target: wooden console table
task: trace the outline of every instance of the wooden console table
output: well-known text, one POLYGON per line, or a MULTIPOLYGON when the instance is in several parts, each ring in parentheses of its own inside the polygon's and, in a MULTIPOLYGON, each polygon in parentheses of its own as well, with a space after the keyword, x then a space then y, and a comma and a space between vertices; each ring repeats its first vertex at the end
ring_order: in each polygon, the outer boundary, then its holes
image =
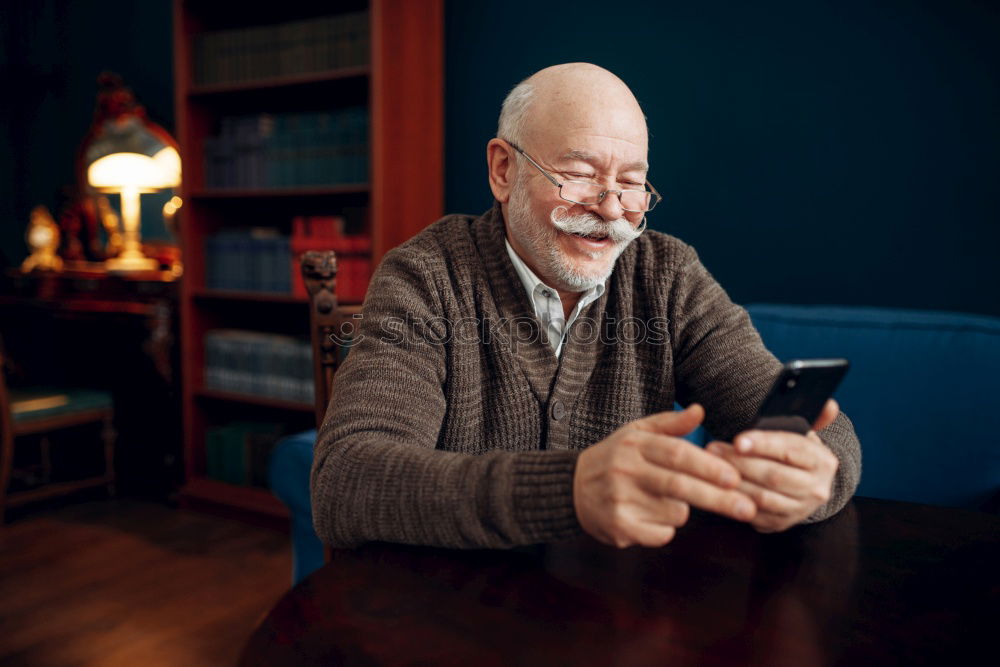
POLYGON ((109 274, 99 263, 68 263, 64 271, 22 273, 15 268, 4 272, 0 286, 0 327, 11 358, 25 369, 32 383, 98 388, 112 392, 115 400, 116 428, 119 434, 117 458, 119 489, 160 496, 172 492, 180 481, 181 465, 177 317, 179 277, 165 270, 123 275, 109 274))

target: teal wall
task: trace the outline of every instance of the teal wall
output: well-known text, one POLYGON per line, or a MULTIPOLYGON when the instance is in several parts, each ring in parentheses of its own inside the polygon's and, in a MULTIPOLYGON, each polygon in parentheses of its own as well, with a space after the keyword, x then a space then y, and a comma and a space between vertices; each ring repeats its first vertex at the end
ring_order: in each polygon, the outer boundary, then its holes
MULTIPOLYGON (((651 135, 651 179, 669 199, 651 215, 650 226, 692 242, 711 271, 737 301, 866 304, 1000 314, 1000 6, 995 2, 895 0, 641 2, 618 6, 586 0, 570 3, 446 1, 446 208, 452 212, 479 212, 491 205, 483 154, 504 95, 519 79, 548 64, 577 60, 596 62, 618 73, 634 90, 648 116, 651 135)), ((72 181, 72 157, 91 120, 99 71, 119 71, 156 121, 173 130, 171 2, 41 0, 6 4, 0 15, 0 78, 5 100, 0 107, 0 250, 10 263, 24 257, 23 232, 32 205, 56 206, 60 187, 72 181)))
MULTIPOLYGON (((27 252, 23 237, 32 207, 43 203, 57 216, 64 186, 74 183, 74 159, 80 143, 90 125, 96 101, 97 77, 103 69, 118 72, 132 89, 152 120, 173 131, 172 3, 168 0, 134 2, 123 0, 33 0, 29 2, 5 2, 0 17, 0 86, 4 100, 0 105, 0 263, 20 263, 27 252)), ((167 237, 155 214, 163 205, 162 196, 143 196, 144 238, 167 237)), ((118 196, 111 195, 110 200, 117 207, 118 196)))
POLYGON ((650 226, 691 242, 723 286, 739 302, 833 303, 943 309, 1000 314, 1000 3, 902 0, 771 1, 719 0, 610 4, 587 0, 571 3, 544 3, 515 0, 485 4, 452 0, 447 3, 446 79, 447 87, 446 207, 452 212, 480 212, 491 204, 483 155, 503 97, 518 80, 545 66, 566 61, 591 61, 614 71, 631 86, 647 114, 650 133, 650 179, 667 198, 650 218, 650 226))

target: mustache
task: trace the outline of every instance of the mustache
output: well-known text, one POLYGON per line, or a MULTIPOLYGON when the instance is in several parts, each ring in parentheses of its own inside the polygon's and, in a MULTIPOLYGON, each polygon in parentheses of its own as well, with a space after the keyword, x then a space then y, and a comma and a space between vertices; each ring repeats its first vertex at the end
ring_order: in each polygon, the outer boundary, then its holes
POLYGON ((550 220, 559 230, 567 233, 588 235, 607 236, 616 244, 628 243, 639 237, 644 229, 644 225, 637 230, 626 218, 621 218, 607 222, 593 214, 568 215, 568 208, 564 206, 558 206, 550 213, 550 220))

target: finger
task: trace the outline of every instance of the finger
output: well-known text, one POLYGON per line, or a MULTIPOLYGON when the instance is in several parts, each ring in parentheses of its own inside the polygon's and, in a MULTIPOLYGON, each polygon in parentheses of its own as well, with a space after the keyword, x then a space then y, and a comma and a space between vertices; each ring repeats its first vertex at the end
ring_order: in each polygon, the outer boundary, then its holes
POLYGON ((676 533, 676 529, 672 526, 652 523, 639 523, 629 527, 631 535, 631 543, 646 547, 661 547, 667 544, 672 540, 676 533))
POLYGON ((757 532, 764 533, 773 533, 785 531, 797 522, 786 516, 768 512, 759 512, 751 524, 757 532))
POLYGON ((840 412, 838 403, 834 399, 830 398, 826 403, 820 415, 813 426, 813 429, 817 431, 824 429, 835 421, 840 412))
POLYGON ((824 447, 804 436, 792 432, 752 430, 738 434, 734 440, 735 450, 741 454, 767 458, 805 470, 815 469, 821 462, 822 454, 815 448, 824 447))
POLYGON ((760 519, 762 514, 769 514, 778 517, 787 517, 795 515, 802 507, 801 501, 748 480, 744 480, 739 486, 739 490, 751 498, 758 509, 758 513, 755 519, 760 519))
POLYGON ((709 444, 708 451, 724 458, 740 471, 742 481, 749 481, 776 492, 798 499, 809 497, 814 481, 814 474, 772 459, 738 453, 723 443, 714 442, 709 444))
POLYGON ((703 421, 705 414, 704 408, 700 404, 694 403, 681 411, 665 411, 653 414, 630 423, 633 427, 643 431, 679 437, 686 436, 697 428, 703 421))
POLYGON ((708 453, 703 449, 687 441, 678 438, 649 433, 642 433, 640 443, 639 452, 646 461, 662 468, 694 476, 718 486, 730 488, 736 487, 740 479, 737 469, 731 464, 708 453))
POLYGON ((676 528, 685 525, 690 516, 690 508, 687 503, 673 498, 645 492, 640 494, 641 498, 637 500, 638 510, 637 515, 642 521, 655 524, 672 526, 676 528))
POLYGON ((657 516, 656 520, 650 520, 650 510, 655 508, 656 503, 643 494, 639 494, 630 502, 619 505, 614 512, 614 520, 612 525, 602 541, 621 548, 636 545, 655 547, 662 546, 670 541, 674 536, 676 527, 669 523, 662 521, 657 516))
POLYGON ((737 520, 750 521, 756 513, 756 508, 748 496, 735 490, 725 489, 689 475, 653 466, 646 466, 636 477, 636 482, 643 491, 659 496, 672 498, 707 511, 714 512, 737 520))

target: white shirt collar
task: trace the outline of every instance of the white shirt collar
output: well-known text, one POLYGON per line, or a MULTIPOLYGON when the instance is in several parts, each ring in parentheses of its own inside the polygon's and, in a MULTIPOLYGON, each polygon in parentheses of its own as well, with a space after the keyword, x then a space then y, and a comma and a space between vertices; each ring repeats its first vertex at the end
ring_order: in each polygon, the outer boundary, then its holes
POLYGON ((534 309, 535 314, 547 329, 547 334, 557 356, 561 353, 564 335, 585 307, 602 296, 605 290, 605 285, 600 283, 583 292, 580 299, 567 321, 563 323, 562 303, 558 291, 542 282, 514 250, 505 235, 505 245, 509 257, 534 309))

